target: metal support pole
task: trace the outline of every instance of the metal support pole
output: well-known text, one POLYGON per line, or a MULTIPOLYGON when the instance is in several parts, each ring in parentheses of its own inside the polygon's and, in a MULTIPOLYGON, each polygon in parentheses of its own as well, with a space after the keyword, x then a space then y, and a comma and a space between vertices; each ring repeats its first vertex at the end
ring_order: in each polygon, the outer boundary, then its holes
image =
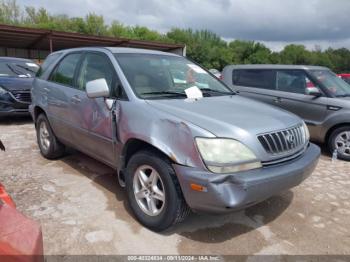
POLYGON ((52 39, 50 36, 49 41, 50 49, 50 53, 54 52, 53 51, 53 46, 52 39))

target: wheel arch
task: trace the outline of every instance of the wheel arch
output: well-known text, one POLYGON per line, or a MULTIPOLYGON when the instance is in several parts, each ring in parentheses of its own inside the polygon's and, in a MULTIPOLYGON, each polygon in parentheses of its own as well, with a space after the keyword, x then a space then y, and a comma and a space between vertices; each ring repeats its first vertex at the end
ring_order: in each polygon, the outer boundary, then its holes
POLYGON ((39 106, 35 106, 33 110, 34 114, 33 115, 34 119, 32 120, 34 120, 34 124, 36 125, 36 121, 38 117, 40 114, 44 114, 46 117, 46 112, 39 106))
POLYGON ((118 181, 120 185, 120 186, 125 187, 125 170, 130 159, 134 154, 140 151, 145 150, 149 150, 158 154, 167 159, 172 163, 176 163, 176 159, 167 154, 163 151, 154 145, 141 139, 137 138, 130 138, 124 145, 120 156, 119 163, 117 170, 118 174, 118 181))
POLYGON ((132 155, 133 155, 137 152, 143 150, 150 150, 159 154, 168 159, 171 163, 175 163, 177 162, 175 158, 172 154, 168 154, 154 145, 141 139, 137 138, 132 138, 127 141, 123 147, 123 148, 121 156, 121 170, 124 170, 132 155))
POLYGON ((350 127, 350 122, 346 122, 344 123, 339 123, 334 125, 327 130, 324 141, 326 142, 324 143, 328 143, 330 137, 332 133, 332 132, 341 127, 348 126, 350 127))

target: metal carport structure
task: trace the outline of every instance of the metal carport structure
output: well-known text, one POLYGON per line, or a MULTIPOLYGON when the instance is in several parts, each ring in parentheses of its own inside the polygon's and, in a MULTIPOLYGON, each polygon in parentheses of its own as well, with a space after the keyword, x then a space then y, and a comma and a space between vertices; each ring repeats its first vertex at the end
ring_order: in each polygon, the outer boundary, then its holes
POLYGON ((163 51, 176 53, 181 55, 185 55, 185 46, 183 45, 130 39, 100 36, 88 35, 77 33, 66 32, 51 30, 13 26, 0 24, 0 56, 10 56, 42 60, 51 52, 63 49, 78 47, 95 46, 114 46, 153 49, 163 51))

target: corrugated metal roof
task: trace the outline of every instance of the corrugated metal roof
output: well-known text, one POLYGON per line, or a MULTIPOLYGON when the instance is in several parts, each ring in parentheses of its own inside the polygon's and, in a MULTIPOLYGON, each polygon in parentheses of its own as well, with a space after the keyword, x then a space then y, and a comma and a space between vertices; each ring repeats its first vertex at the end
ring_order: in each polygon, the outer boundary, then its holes
POLYGON ((136 40, 130 39, 88 35, 50 30, 31 28, 6 25, 0 25, 0 46, 8 48, 17 48, 55 51, 69 48, 93 46, 105 46, 128 47, 150 49, 170 52, 173 51, 181 54, 185 47, 184 45, 164 43, 151 41, 136 40))

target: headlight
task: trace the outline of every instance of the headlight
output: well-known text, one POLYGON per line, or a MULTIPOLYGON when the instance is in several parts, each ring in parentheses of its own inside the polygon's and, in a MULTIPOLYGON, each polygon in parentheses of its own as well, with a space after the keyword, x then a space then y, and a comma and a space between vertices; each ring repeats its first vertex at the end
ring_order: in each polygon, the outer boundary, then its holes
POLYGON ((0 95, 3 95, 7 93, 7 90, 6 90, 0 86, 0 95))
POLYGON ((257 160, 255 154, 247 147, 238 141, 237 140, 221 138, 196 138, 196 143, 201 156, 207 167, 211 171, 215 173, 228 173, 241 171, 253 169, 261 167, 261 162, 257 160))
POLYGON ((305 142, 309 141, 310 138, 310 134, 307 126, 303 120, 303 126, 305 137, 305 142))

